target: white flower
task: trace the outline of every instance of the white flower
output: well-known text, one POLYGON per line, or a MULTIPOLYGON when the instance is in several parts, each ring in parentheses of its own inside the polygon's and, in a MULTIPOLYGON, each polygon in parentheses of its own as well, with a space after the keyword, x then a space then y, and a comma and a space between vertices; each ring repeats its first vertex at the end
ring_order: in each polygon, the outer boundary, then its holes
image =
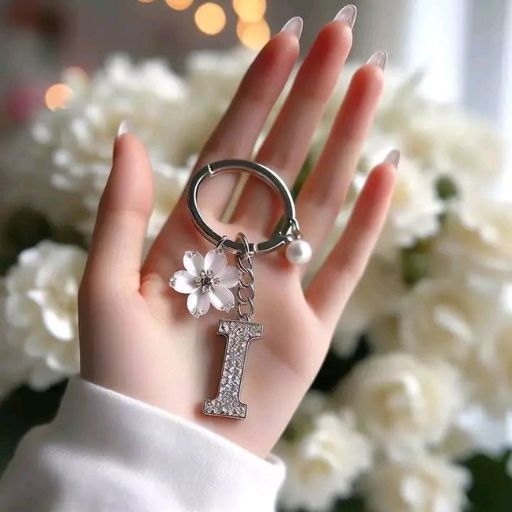
POLYGON ((494 332, 489 332, 489 337, 485 345, 475 350, 465 367, 465 373, 470 381, 474 399, 485 406, 489 413, 496 416, 500 416, 512 412, 512 319, 509 315, 494 332))
POLYGON ((500 295, 495 289, 486 287, 467 278, 456 276, 437 280, 424 279, 402 301, 398 317, 398 331, 400 344, 407 351, 425 357, 436 358, 464 366, 475 350, 483 350, 485 345, 490 343, 493 336, 493 331, 503 312, 500 295))
POLYGON ((424 96, 421 91, 423 76, 422 70, 411 72, 403 69, 394 74, 391 68, 384 87, 384 93, 380 107, 377 112, 374 129, 375 134, 381 134, 390 139, 392 147, 398 147, 422 169, 437 177, 443 175, 452 177, 457 185, 462 189, 488 187, 500 170, 504 144, 503 139, 491 124, 455 106, 436 102, 424 96))
POLYGON ((346 411, 339 416, 331 412, 325 412, 315 418, 311 430, 297 440, 281 441, 276 448, 276 453, 287 463, 287 476, 280 493, 280 503, 286 508, 295 509, 302 506, 312 511, 327 510, 336 498, 346 496, 351 493, 354 482, 371 465, 371 451, 368 443, 364 436, 354 430, 353 419, 350 412, 346 411))
POLYGON ((208 252, 205 257, 196 251, 186 251, 183 259, 183 263, 186 270, 181 270, 174 273, 169 282, 171 287, 180 293, 188 294, 187 305, 189 312, 197 318, 206 314, 209 310, 211 304, 217 309, 223 311, 230 311, 235 305, 234 294, 228 289, 238 285, 241 277, 240 271, 232 266, 228 266, 225 254, 222 249, 215 249, 208 252))
MULTIPOLYGON (((124 119, 128 120, 134 133, 147 145, 155 177, 155 210, 149 224, 148 236, 153 237, 158 231, 180 195, 189 172, 185 167, 192 153, 199 151, 197 147, 192 147, 184 125, 187 121, 187 88, 181 79, 159 60, 149 60, 137 65, 133 64, 124 56, 116 55, 107 60, 105 67, 97 72, 88 80, 81 76, 67 75, 63 80, 73 88, 73 96, 66 108, 55 112, 43 112, 32 130, 40 149, 36 156, 39 168, 47 166, 52 174, 47 179, 61 191, 59 202, 69 206, 65 219, 55 217, 52 206, 48 205, 47 212, 55 222, 70 222, 87 234, 91 232, 99 200, 110 171, 112 158, 112 149, 118 124, 124 119)), ((64 216, 60 207, 58 214, 64 216)))
POLYGON ((410 246, 418 239, 429 237, 437 233, 439 229, 439 215, 442 211, 443 207, 435 192, 433 179, 421 170, 406 157, 400 159, 400 170, 397 175, 389 211, 376 248, 376 252, 385 256, 397 257, 396 253, 397 249, 410 246))
POLYGON ((6 292, 5 305, 3 311, 7 342, 15 349, 22 352, 29 367, 28 383, 36 389, 46 388, 66 376, 77 373, 79 369, 77 294, 85 263, 86 253, 78 247, 58 244, 50 241, 43 241, 36 246, 22 252, 19 256, 17 264, 10 268, 5 280, 6 292))
POLYGON ((465 492, 469 485, 471 480, 469 471, 460 466, 453 465, 445 459, 425 454, 417 458, 399 462, 382 462, 373 468, 365 479, 364 488, 366 502, 372 512, 462 512, 467 502, 465 492))
POLYGON ((330 402, 327 395, 317 390, 310 389, 304 397, 294 414, 292 420, 289 424, 285 435, 290 434, 293 438, 300 437, 311 430, 316 419, 318 417, 329 410, 330 402))
POLYGON ((393 311, 398 305, 402 296, 407 292, 400 274, 400 268, 397 261, 385 259, 375 254, 371 259, 362 277, 348 301, 341 317, 338 323, 332 346, 335 352, 341 356, 345 356, 351 353, 359 336, 366 331, 374 320, 393 311))
MULTIPOLYGON (((403 350, 400 344, 400 340, 398 331, 399 323, 399 317, 397 313, 391 313, 379 316, 374 319, 369 326, 367 331, 368 339, 371 344, 372 350, 376 353, 386 353, 403 350)), ((397 307, 398 303, 393 305, 397 307)))
POLYGON ((478 118, 453 106, 437 104, 430 101, 423 101, 423 106, 405 113, 407 120, 403 118, 396 121, 402 122, 400 147, 404 153, 417 159, 437 176, 442 175, 453 177, 459 188, 468 191, 473 189, 481 192, 481 187, 487 187, 497 176, 500 170, 503 153, 503 140, 492 126, 478 118))
POLYGON ((16 386, 22 383, 27 376, 29 368, 29 362, 20 347, 14 346, 8 343, 6 338, 7 330, 5 315, 5 301, 6 297, 5 280, 1 278, 0 283, 0 400, 16 386))
POLYGON ((242 46, 238 46, 230 50, 222 52, 214 51, 199 51, 191 53, 186 60, 186 69, 185 78, 192 97, 196 98, 202 104, 208 103, 211 108, 217 109, 217 113, 221 114, 229 104, 244 74, 253 61, 256 53, 242 46))
POLYGON ((481 197, 471 196, 454 205, 448 212, 441 232, 434 246, 435 252, 436 266, 439 272, 464 271, 478 272, 493 277, 510 279, 512 275, 512 205, 481 197))
POLYGON ((373 356, 359 363, 340 387, 339 394, 343 404, 354 410, 358 427, 366 435, 379 447, 393 455, 417 451, 425 446, 438 442, 444 435, 457 412, 463 404, 460 387, 455 371, 447 365, 428 365, 405 353, 394 353, 387 355, 373 356))
POLYGON ((460 460, 466 459, 476 453, 482 453, 494 458, 499 457, 512 446, 512 410, 508 409, 500 414, 495 414, 489 410, 489 403, 479 404, 475 403, 469 405, 460 413, 455 422, 454 427, 436 450, 451 457, 456 457, 460 460))

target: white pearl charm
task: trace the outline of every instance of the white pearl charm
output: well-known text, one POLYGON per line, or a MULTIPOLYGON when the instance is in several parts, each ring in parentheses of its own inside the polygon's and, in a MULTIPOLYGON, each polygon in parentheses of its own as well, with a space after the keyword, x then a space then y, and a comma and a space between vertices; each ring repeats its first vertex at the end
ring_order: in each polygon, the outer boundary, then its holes
POLYGON ((311 260, 312 254, 312 249, 310 244, 306 241, 302 239, 296 239, 291 241, 288 245, 286 249, 286 256, 289 262, 293 264, 303 264, 307 263, 311 260))

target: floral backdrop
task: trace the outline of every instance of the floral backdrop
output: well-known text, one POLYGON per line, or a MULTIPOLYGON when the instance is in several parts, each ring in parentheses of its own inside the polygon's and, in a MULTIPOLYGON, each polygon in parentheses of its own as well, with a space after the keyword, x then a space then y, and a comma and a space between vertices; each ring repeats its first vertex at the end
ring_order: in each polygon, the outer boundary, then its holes
MULTIPOLYGON (((390 213, 375 253, 344 314, 321 372, 275 450, 286 462, 289 470, 280 498, 281 509, 310 511, 439 512, 511 510, 512 464, 508 454, 512 444, 512 321, 510 284, 512 280, 512 206, 498 202, 494 193, 502 162, 502 141, 488 125, 451 105, 433 104, 418 93, 422 74, 389 68, 376 120, 359 163, 349 199, 340 214, 331 241, 339 234, 370 169, 394 146, 403 151, 390 213)), ((113 139, 120 121, 128 118, 133 130, 148 145, 155 176, 155 204, 147 235, 148 247, 182 191, 197 152, 224 111, 253 53, 239 48, 226 53, 200 52, 189 56, 184 73, 178 75, 162 60, 131 61, 125 55, 114 55, 92 76, 70 69, 62 79, 74 92, 65 109, 39 114, 28 132, 2 150, 0 160, 5 184, 0 192, 2 240, 0 246, 0 398, 11 417, 33 403, 33 422, 48 420, 58 404, 65 378, 78 372, 79 362, 76 295, 84 265, 98 201, 110 170, 113 139)), ((296 190, 317 155, 355 67, 348 64, 317 134, 296 190)), ((0 449, 12 452, 14 442, 29 424, 6 422, 0 449)))

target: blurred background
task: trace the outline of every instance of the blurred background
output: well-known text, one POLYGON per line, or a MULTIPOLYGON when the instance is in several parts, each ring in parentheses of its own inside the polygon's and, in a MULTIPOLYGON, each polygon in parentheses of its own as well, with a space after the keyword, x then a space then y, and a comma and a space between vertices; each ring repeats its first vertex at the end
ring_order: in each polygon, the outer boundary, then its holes
MULTIPOLYGON (((41 178, 49 167, 63 168, 46 180, 62 190, 76 189, 85 172, 98 173, 98 160, 107 169, 111 141, 119 114, 126 106, 120 106, 97 135, 106 148, 102 155, 85 155, 84 144, 66 139, 83 129, 74 122, 81 116, 93 124, 89 105, 105 102, 98 73, 113 54, 121 53, 135 63, 158 57, 178 76, 184 76, 187 90, 160 68, 138 72, 124 61, 106 66, 110 71, 102 78, 109 87, 129 90, 129 83, 116 82, 116 72, 142 82, 133 88, 144 92, 149 111, 161 112, 158 105, 181 102, 176 115, 197 102, 191 91, 203 91, 209 102, 197 99, 198 110, 212 109, 207 122, 194 111, 190 127, 210 126, 220 113, 243 69, 238 53, 223 53, 237 46, 256 51, 294 15, 305 19, 300 51, 304 55, 321 26, 333 18, 344 4, 331 0, 107 0, 0 0, 0 215, 4 240, 0 255, 0 274, 6 275, 15 267, 19 253, 45 238, 87 249, 87 230, 82 221, 54 228, 52 222, 69 216, 55 212, 72 201, 47 195, 40 215, 30 184, 25 177, 34 171, 41 178), (190 56, 197 51, 219 51, 223 57, 191 63, 190 56), (38 157, 31 154, 33 139, 50 150, 38 157), (12 214, 13 204, 24 196, 23 215, 12 214), (230 85, 225 89, 216 75, 229 76, 230 85), (66 166, 74 168, 72 178, 62 178, 66 166), (172 94, 164 89, 170 82, 175 87, 172 94), (155 82, 143 84, 146 76, 155 82)), ((368 150, 383 149, 392 140, 416 166, 438 169, 429 176, 438 196, 410 223, 421 226, 445 216, 449 207, 433 204, 467 194, 471 198, 492 173, 491 198, 512 200, 512 0, 354 0, 359 10, 349 62, 362 63, 379 47, 388 50, 389 81, 398 93, 384 100, 385 109, 368 150), (443 118, 445 104, 450 112, 464 112, 464 121, 443 118), (478 166, 478 173, 469 175, 460 169, 478 166)), ((355 475, 345 490, 335 489, 310 503, 292 492, 283 502, 289 509, 397 512, 511 511, 512 507, 512 464, 508 455, 512 441, 512 403, 508 402, 492 418, 499 418, 499 428, 486 422, 487 433, 499 431, 500 442, 488 450, 474 440, 471 450, 462 450, 452 436, 455 420, 447 422, 436 446, 458 445, 442 454, 451 462, 456 461, 472 478, 460 477, 441 508, 436 501, 392 507, 391 501, 379 505, 364 497, 376 492, 378 479, 369 480, 369 492, 351 486, 360 475, 355 475)), ((24 347, 25 359, 0 347, 0 389, 4 394, 0 412, 0 473, 23 433, 33 425, 52 419, 65 386, 62 378, 74 372, 63 356, 50 375, 46 366, 35 373, 25 357, 41 359, 44 350, 24 347), (2 371, 7 384, 2 390, 2 371)), ((412 226, 408 238, 395 237, 392 242, 408 293, 422 280, 438 277, 425 269, 425 255, 436 261, 438 229, 415 231, 412 226)), ((315 388, 329 394, 373 349, 367 337, 371 322, 352 332, 350 350, 343 340, 337 353, 329 356, 315 388)), ((175 132, 161 133, 153 148, 157 175, 172 179, 173 186, 182 183, 182 170, 200 146, 203 134, 183 143, 172 157, 161 149, 175 132)), ((171 114, 167 123, 141 117, 138 133, 150 138, 169 125, 171 114)), ((448 241, 463 245, 457 257, 472 250, 451 226, 448 241)), ((481 236, 487 240, 512 230, 511 224, 481 236)), ((493 278, 503 284, 512 278, 508 268, 506 275, 493 273, 493 278)), ((91 196, 85 194, 88 210, 94 209, 97 189, 91 196)), ((499 240, 505 259, 512 255, 509 246, 499 240)), ((438 246, 453 252, 441 233, 438 246)), ((161 198, 167 209, 176 194, 161 198)), ((397 218, 403 219, 405 207, 397 207, 397 218)), ((382 249, 382 260, 389 264, 388 252, 382 249)), ((453 362, 468 383, 471 378, 453 362)), ((409 196, 422 196, 421 186, 409 196)), ((91 146, 90 137, 84 135, 81 140, 91 146)), ((373 311, 365 316, 382 318, 373 311)), ((439 491, 427 486, 427 494, 439 491)), ((512 380, 512 356, 509 371, 512 380)))
MULTIPOLYGON (((330 0, 261 1, 248 3, 233 1, 205 2, 198 0, 66 0, 1 0, 1 82, 5 119, 17 120, 26 112, 20 112, 8 101, 11 94, 25 92, 36 106, 42 105, 47 88, 58 81, 62 70, 68 67, 80 67, 86 74, 101 65, 108 54, 121 51, 136 57, 162 56, 169 60, 175 69, 182 70, 184 59, 192 50, 230 48, 238 42, 257 49, 292 16, 299 15, 305 20, 302 49, 306 50, 321 25, 334 16, 343 4, 330 0)), ((476 0, 360 0, 355 2, 360 14, 354 32, 355 43, 351 52, 351 59, 365 59, 378 47, 387 49, 391 65, 426 69, 425 91, 437 100, 454 100, 485 116, 505 132, 510 132, 512 103, 510 81, 512 74, 512 8, 508 0, 490 0, 483 2, 476 0)))

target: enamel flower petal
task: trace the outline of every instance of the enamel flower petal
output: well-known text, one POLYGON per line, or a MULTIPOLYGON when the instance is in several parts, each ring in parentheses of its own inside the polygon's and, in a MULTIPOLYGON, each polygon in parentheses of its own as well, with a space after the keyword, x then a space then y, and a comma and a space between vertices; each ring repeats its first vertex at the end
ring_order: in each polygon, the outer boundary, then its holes
POLYGON ((215 249, 208 252, 204 259, 204 271, 211 271, 213 275, 217 276, 224 270, 227 264, 226 256, 223 250, 219 250, 215 249))
POLYGON ((241 272, 236 267, 228 266, 217 276, 219 280, 219 285, 228 288, 232 288, 238 285, 241 278, 241 272))
POLYGON ((207 294, 202 293, 200 289, 198 289, 188 295, 187 302, 187 307, 189 311, 194 317, 198 318, 204 315, 209 311, 210 307, 210 298, 207 294))
POLYGON ((186 270, 182 270, 176 272, 172 277, 170 281, 171 287, 175 289, 177 292, 182 293, 190 294, 198 288, 198 285, 195 280, 195 276, 186 270))
POLYGON ((187 308, 194 317, 198 318, 208 313, 211 305, 218 310, 225 311, 231 310, 235 304, 234 294, 229 289, 238 285, 242 274, 237 268, 227 265, 227 259, 223 250, 215 249, 208 252, 204 257, 197 251, 186 251, 182 261, 186 270, 179 270, 169 279, 169 286, 180 293, 187 294, 187 308))
POLYGON ((226 311, 231 310, 234 306, 235 301, 233 293, 227 288, 223 286, 213 286, 211 292, 209 292, 209 295, 211 303, 217 310, 226 311))
POLYGON ((199 276, 201 271, 204 270, 204 258, 199 252, 190 250, 185 252, 183 259, 183 263, 185 268, 188 272, 194 276, 199 276))

